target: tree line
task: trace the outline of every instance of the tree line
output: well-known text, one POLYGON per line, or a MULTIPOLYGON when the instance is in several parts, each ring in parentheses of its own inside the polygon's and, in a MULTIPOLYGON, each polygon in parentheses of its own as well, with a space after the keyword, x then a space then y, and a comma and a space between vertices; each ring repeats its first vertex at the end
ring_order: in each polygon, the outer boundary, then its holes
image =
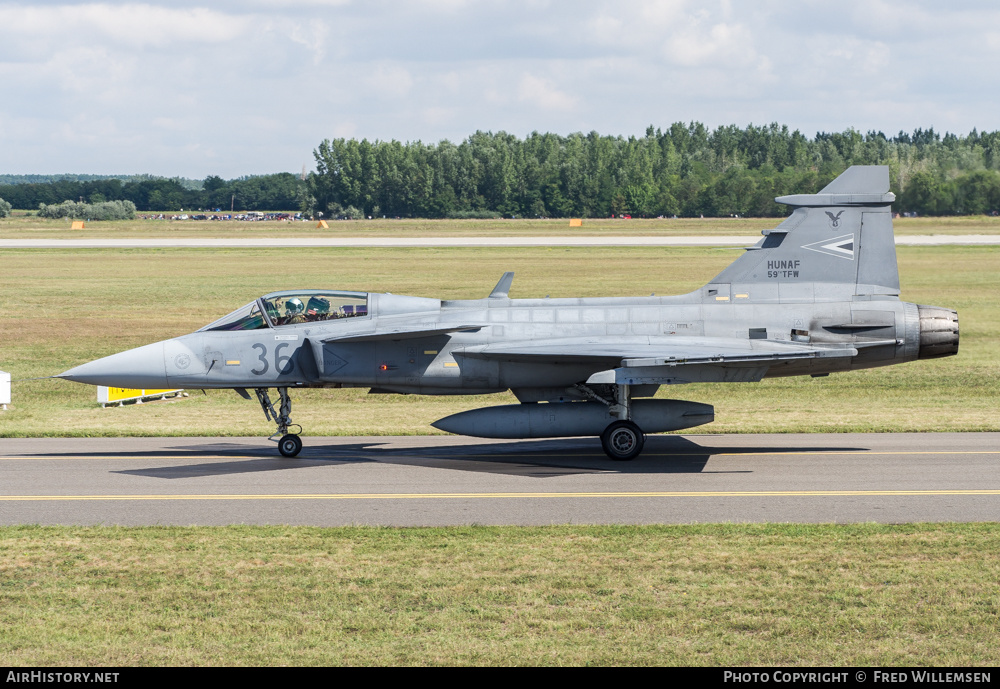
POLYGON ((477 132, 458 144, 345 139, 324 140, 314 152, 316 170, 304 179, 289 172, 227 180, 211 175, 198 187, 176 180, 138 176, 131 179, 64 179, 42 182, 0 185, 0 196, 20 210, 71 202, 92 204, 129 200, 141 213, 200 209, 298 211, 317 217, 559 217, 784 216, 788 209, 774 202, 775 195, 816 192, 850 165, 889 165, 895 210, 926 215, 982 214, 1000 212, 1000 131, 942 136, 931 128, 889 136, 881 132, 818 133, 812 139, 783 125, 706 127, 694 122, 673 124, 663 130, 650 126, 642 137, 575 133, 567 136, 535 132, 522 139, 505 132, 477 132))
POLYGON ((890 137, 881 132, 819 133, 812 139, 778 124, 740 128, 734 125, 709 130, 701 123, 675 123, 665 130, 649 127, 643 137, 604 136, 597 133, 561 135, 533 133, 523 140, 504 132, 478 132, 459 144, 337 139, 323 141, 315 152, 317 172, 309 176, 305 210, 337 216, 352 208, 373 216, 432 217, 518 216, 522 217, 695 216, 783 216, 788 209, 774 202, 775 195, 816 192, 851 165, 889 165, 896 210, 933 215, 992 213, 1000 209, 1000 131, 963 136, 920 129, 890 137))
POLYGON ((91 179, 59 179, 47 182, 34 182, 0 185, 0 197, 17 209, 39 209, 43 204, 48 207, 62 204, 67 201, 83 204, 96 205, 114 201, 131 202, 139 212, 165 212, 198 209, 209 209, 257 211, 272 210, 297 210, 301 204, 305 186, 300 177, 291 173, 279 173, 270 175, 250 176, 229 180, 210 175, 196 188, 182 180, 143 176, 128 182, 117 178, 91 179))
POLYGON ((117 200, 94 203, 92 204, 67 200, 60 204, 47 205, 43 203, 39 205, 38 216, 55 219, 60 218, 86 219, 99 221, 114 220, 129 220, 135 217, 136 207, 130 200, 121 201, 117 200))
MULTIPOLYGON (((0 174, 0 186, 14 184, 39 183, 47 183, 64 180, 75 181, 93 181, 109 179, 118 179, 124 183, 159 179, 163 177, 149 174, 118 175, 112 174, 78 174, 64 173, 62 174, 0 174)), ((182 177, 172 177, 171 179, 190 189, 201 189, 203 185, 203 180, 198 180, 182 177)))

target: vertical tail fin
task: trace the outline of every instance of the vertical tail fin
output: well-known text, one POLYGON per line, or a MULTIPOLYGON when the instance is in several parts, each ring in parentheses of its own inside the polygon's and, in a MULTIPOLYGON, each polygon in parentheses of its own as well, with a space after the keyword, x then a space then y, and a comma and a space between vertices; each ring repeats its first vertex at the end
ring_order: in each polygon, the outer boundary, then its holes
POLYGON ((889 190, 888 166, 852 166, 818 193, 776 197, 775 201, 795 207, 794 212, 774 230, 763 230, 764 238, 716 277, 709 286, 708 294, 727 292, 749 294, 752 301, 814 301, 871 299, 873 295, 899 296, 899 283, 890 209, 895 197, 889 190))

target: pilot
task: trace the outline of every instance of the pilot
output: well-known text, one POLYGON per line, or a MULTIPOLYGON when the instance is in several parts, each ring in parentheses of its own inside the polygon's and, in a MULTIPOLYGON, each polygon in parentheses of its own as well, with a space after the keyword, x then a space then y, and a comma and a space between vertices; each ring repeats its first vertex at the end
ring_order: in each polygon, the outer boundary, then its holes
POLYGON ((308 322, 304 312, 304 307, 301 300, 293 297, 285 302, 286 318, 283 324, 294 324, 308 322))

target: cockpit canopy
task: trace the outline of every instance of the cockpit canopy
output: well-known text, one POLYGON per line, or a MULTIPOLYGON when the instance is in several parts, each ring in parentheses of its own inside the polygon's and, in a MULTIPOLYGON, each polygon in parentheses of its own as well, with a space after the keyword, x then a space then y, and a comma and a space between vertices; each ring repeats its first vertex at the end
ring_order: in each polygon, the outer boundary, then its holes
POLYGON ((343 292, 324 290, 292 290, 268 294, 200 329, 200 331, 228 331, 251 330, 356 317, 368 316, 368 294, 361 292, 343 292))

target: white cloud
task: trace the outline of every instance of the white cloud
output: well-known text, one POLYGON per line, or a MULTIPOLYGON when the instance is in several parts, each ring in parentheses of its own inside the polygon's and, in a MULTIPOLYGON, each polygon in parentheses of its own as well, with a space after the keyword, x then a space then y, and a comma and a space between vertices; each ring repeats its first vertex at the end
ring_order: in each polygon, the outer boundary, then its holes
POLYGON ((397 100, 404 97, 411 91, 414 81, 410 71, 396 64, 383 63, 375 65, 367 80, 370 92, 379 97, 397 100))
POLYGON ((666 40, 663 51, 670 61, 685 67, 711 66, 727 66, 738 68, 747 63, 756 62, 757 56, 750 33, 745 27, 734 24, 719 23, 705 26, 699 21, 693 21, 688 23, 666 40))
POLYGON ((428 107, 421 110, 421 118, 422 122, 436 128, 450 125, 454 120, 456 116, 456 109, 443 107, 428 107))
POLYGON ((968 2, 955 9, 927 0, 848 0, 835 6, 821 0, 759 0, 751 4, 717 0, 580 0, 572 4, 547 0, 301 0, 204 3, 200 0, 128 2, 57 2, 14 0, 0 5, 0 172, 147 172, 201 177, 299 169, 321 139, 340 136, 429 141, 462 139, 477 130, 506 130, 522 136, 533 131, 598 131, 613 134, 640 134, 646 126, 696 119, 709 125, 779 122, 809 134, 852 127, 888 131, 932 126, 937 130, 997 129, 1000 77, 990 68, 1000 47, 1000 11, 990 2, 968 2))
POLYGON ((95 42, 123 45, 135 49, 190 43, 225 43, 244 34, 250 25, 249 19, 201 8, 173 8, 142 4, 115 5, 98 3, 94 4, 51 6, 27 6, 11 4, 0 6, 0 34, 5 41, 22 44, 38 41, 51 44, 90 44, 95 42))
POLYGON ((556 88, 550 80, 542 78, 530 74, 526 74, 521 77, 518 87, 518 100, 524 103, 533 105, 544 110, 568 110, 576 106, 576 99, 570 95, 556 88))
POLYGON ((312 61, 315 66, 321 63, 326 54, 326 48, 329 42, 330 31, 326 21, 319 20, 307 24, 291 21, 283 20, 270 24, 271 27, 294 43, 305 47, 312 56, 312 61))

